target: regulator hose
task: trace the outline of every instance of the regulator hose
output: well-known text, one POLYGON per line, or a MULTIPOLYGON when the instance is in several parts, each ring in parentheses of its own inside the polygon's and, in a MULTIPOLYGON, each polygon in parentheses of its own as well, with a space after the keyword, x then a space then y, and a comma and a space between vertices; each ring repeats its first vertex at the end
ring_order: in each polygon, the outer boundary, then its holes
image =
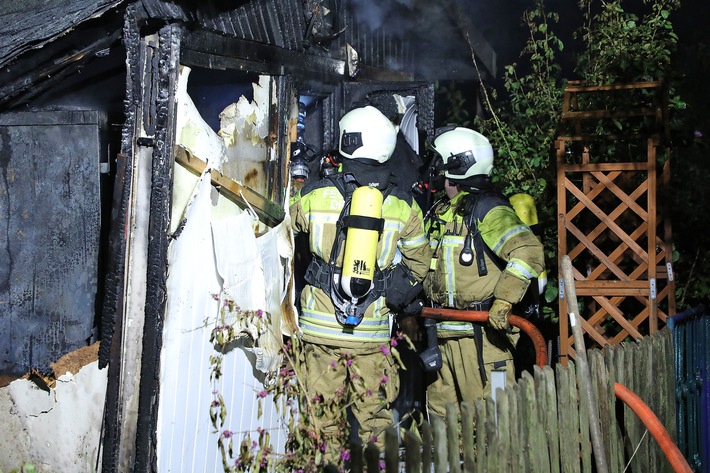
MULTIPOLYGON (((439 308, 423 307, 421 314, 422 317, 440 320, 459 321, 482 323, 487 323, 489 314, 487 311, 462 310, 443 308, 439 308)), ((533 343, 536 355, 536 364, 542 368, 547 364, 547 349, 545 339, 535 325, 523 318, 515 315, 509 315, 509 324, 520 329, 526 333, 533 343)))

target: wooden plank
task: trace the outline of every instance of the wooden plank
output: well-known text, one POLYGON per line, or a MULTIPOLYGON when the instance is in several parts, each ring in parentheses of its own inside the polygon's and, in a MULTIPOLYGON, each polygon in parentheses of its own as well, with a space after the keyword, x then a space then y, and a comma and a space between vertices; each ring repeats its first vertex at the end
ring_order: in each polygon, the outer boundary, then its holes
POLYGON ((542 407, 540 413, 545 432, 550 469, 551 473, 560 473, 560 450, 558 434, 558 410, 554 372, 551 367, 546 365, 542 369, 534 365, 534 375, 536 383, 536 393, 542 407))
POLYGON ((421 428, 422 446, 422 468, 424 472, 429 473, 432 468, 432 460, 433 442, 431 425, 428 421, 423 421, 421 428))
POLYGON ((486 421, 486 413, 484 401, 482 399, 478 399, 474 402, 476 417, 476 452, 477 456, 476 469, 476 473, 485 473, 487 464, 486 437, 486 431, 485 427, 486 421))
POLYGON ((464 473, 475 473, 476 467, 475 429, 476 422, 475 415, 475 407, 471 403, 463 402, 461 404, 461 433, 463 449, 463 469, 464 473))
MULTIPOLYGON (((524 445, 525 438, 521 435, 522 425, 522 410, 523 412, 522 390, 519 384, 515 383, 511 388, 511 394, 508 398, 508 404, 510 407, 510 441, 511 445, 524 445)), ((514 447, 512 470, 515 473, 525 473, 528 471, 529 463, 525 458, 525 449, 515 449, 514 447)))
POLYGON ((384 454, 385 464, 385 473, 399 473, 399 441, 397 432, 395 428, 390 427, 385 430, 385 450, 384 454))
POLYGON ((565 226, 565 222, 567 213, 567 202, 566 191, 563 184, 565 177, 564 168, 565 142, 559 139, 555 141, 555 145, 557 160, 557 210, 558 254, 557 258, 558 276, 560 287, 558 320, 559 324, 560 343, 559 350, 560 361, 566 365, 571 347, 568 341, 569 335, 569 328, 567 318, 568 309, 567 304, 562 287, 563 278, 561 274, 562 262, 563 255, 567 254, 568 248, 565 226))
MULTIPOLYGON (((581 469, 582 473, 591 473, 592 469, 591 444, 589 417, 590 408, 589 401, 585 395, 579 395, 579 431, 580 453, 582 465, 581 469)), ((581 391, 583 389, 576 379, 581 375, 584 376, 579 369, 571 373, 572 386, 581 391)))
POLYGON ((405 456, 405 473, 422 473, 422 452, 421 454, 422 444, 421 437, 417 435, 412 429, 407 429, 404 434, 405 456))
MULTIPOLYGON (((633 411, 628 406, 624 406, 624 423, 626 430, 626 438, 625 442, 626 448, 626 457, 632 471, 643 471, 642 460, 635 453, 642 435, 642 430, 639 419, 633 411)), ((624 370, 625 386, 637 394, 636 379, 636 372, 635 368, 638 356, 637 345, 634 341, 622 344, 625 348, 625 360, 624 370)))
POLYGON ((380 472, 380 467, 379 463, 380 461, 380 452, 378 447, 373 443, 369 443, 365 449, 365 462, 368 472, 380 472))
POLYGON ((663 336, 663 344, 665 356, 664 356, 666 372, 665 378, 667 379, 666 388, 663 398, 667 406, 665 410, 667 414, 664 422, 672 439, 677 443, 677 419, 675 414, 677 410, 675 395, 675 361, 673 337, 672 333, 669 328, 664 328, 661 332, 663 336))
POLYGON ((495 413, 496 413, 495 405, 490 395, 485 397, 486 413, 485 427, 487 442, 487 446, 486 471, 491 472, 499 471, 499 466, 498 445, 499 441, 497 429, 495 413))
MULTIPOLYGON (((614 397, 614 393, 608 391, 608 376, 602 352, 598 348, 588 351, 588 355, 592 386, 598 408, 598 413, 599 425, 606 456, 606 465, 612 466, 610 455, 611 445, 611 435, 610 412, 614 407, 613 401, 614 397)), ((594 456, 598 453, 593 452, 594 456)))
MULTIPOLYGON (((647 242, 647 255, 655 254, 656 250, 656 242, 658 222, 657 195, 657 167, 656 152, 657 140, 649 137, 648 142, 647 153, 649 169, 648 170, 648 191, 647 198, 648 202, 649 226, 647 242)), ((658 304, 655 296, 652 294, 648 301, 649 313, 649 333, 652 334, 656 333, 658 329, 658 304)), ((647 279, 652 282, 657 280, 657 268, 656 264, 650 264, 647 279)))
POLYGON ((656 108, 643 107, 642 108, 630 109, 620 111, 616 110, 599 110, 577 111, 572 111, 560 114, 563 120, 577 120, 594 119, 617 118, 630 118, 652 116, 656 116, 656 108))
POLYGON ((558 403, 560 457, 561 471, 567 473, 580 473, 579 451, 578 404, 576 384, 572 382, 571 375, 574 369, 574 363, 570 361, 566 366, 559 364, 556 367, 557 405, 558 403))
POLYGON ((461 469, 460 460, 459 421, 458 422, 459 410, 458 405, 450 403, 446 405, 446 427, 447 449, 447 454, 449 469, 449 473, 460 473, 461 469))
POLYGON ((364 470, 364 455, 362 443, 359 437, 349 443, 350 459, 351 473, 362 473, 364 470))
POLYGON ((609 402, 610 406, 608 423, 609 425, 609 447, 608 454, 610 459, 609 466, 610 470, 614 472, 619 472, 623 471, 623 448, 620 441, 620 434, 618 422, 616 415, 616 399, 614 393, 614 384, 616 381, 616 357, 620 350, 617 346, 607 346, 604 350, 604 359, 606 366, 608 378, 607 390, 609 394, 609 402))
MULTIPOLYGON (((621 162, 619 163, 600 163, 578 164, 562 164, 562 169, 558 169, 558 174, 560 173, 564 176, 565 173, 571 173, 590 172, 601 171, 605 172, 614 171, 643 171, 647 170, 647 162, 621 162)), ((564 184, 564 179, 560 181, 558 179, 558 185, 564 184)))
POLYGON ((546 399, 544 396, 538 396, 536 390, 536 382, 530 372, 526 371, 522 373, 521 381, 525 392, 527 410, 526 417, 529 424, 530 444, 530 448, 533 454, 533 464, 536 472, 549 473, 551 469, 548 448, 546 440, 547 438, 546 431, 547 427, 543 421, 544 411, 546 399))
POLYGON ((433 471, 436 473, 447 473, 447 434, 446 423, 443 418, 433 414, 430 419, 432 429, 433 443, 433 471))
MULTIPOLYGON (((650 344, 651 338, 649 336, 637 341, 636 364, 634 371, 635 375, 635 391, 648 407, 652 409, 651 394, 655 389, 653 376, 651 372, 650 360, 650 344)), ((651 466, 654 462, 652 457, 653 455, 652 443, 655 443, 652 436, 647 431, 647 429, 639 417, 639 432, 641 436, 637 455, 640 459, 643 470, 650 473, 655 473, 651 466)))
POLYGON ((568 84, 572 83, 573 85, 566 86, 564 90, 567 93, 591 93, 605 91, 630 90, 635 89, 658 88, 662 86, 662 81, 649 81, 625 83, 620 83, 601 85, 586 85, 581 81, 569 81, 568 84))
POLYGON ((498 444, 496 454, 499 460, 498 469, 501 473, 516 473, 513 467, 513 453, 519 449, 520 445, 513 444, 511 440, 511 423, 509 397, 515 397, 514 391, 510 389, 497 389, 496 402, 495 406, 497 414, 497 424, 496 435, 498 444))
MULTIPOLYGON (((658 409, 658 395, 660 373, 654 373, 653 368, 655 356, 653 344, 654 335, 650 335, 639 340, 639 357, 641 362, 637 367, 639 379, 639 390, 640 396, 649 408, 657 417, 660 413, 658 409)), ((639 450, 639 455, 643 454, 646 458, 646 468, 649 473, 655 473, 659 472, 658 465, 663 454, 658 444, 644 426, 644 432, 646 432, 646 436, 639 450)))
MULTIPOLYGON (((285 214, 284 209, 277 205, 273 202, 257 193, 248 187, 241 185, 224 175, 216 169, 211 169, 210 174, 212 184, 216 186, 219 191, 223 193, 243 209, 250 205, 264 223, 272 227, 276 226, 283 221, 285 214)), ((200 176, 207 166, 206 162, 193 155, 190 151, 181 146, 177 146, 175 152, 175 161, 200 176)))

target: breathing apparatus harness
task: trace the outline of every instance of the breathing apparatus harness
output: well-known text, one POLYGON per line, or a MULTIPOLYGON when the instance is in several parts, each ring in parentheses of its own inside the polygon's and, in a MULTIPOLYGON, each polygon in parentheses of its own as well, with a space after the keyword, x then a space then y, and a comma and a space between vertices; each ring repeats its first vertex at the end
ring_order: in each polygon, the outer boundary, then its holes
MULTIPOLYGON (((392 269, 382 271, 379 267, 375 258, 374 274, 370 288, 366 294, 359 298, 349 297, 345 294, 341 286, 343 268, 337 266, 337 259, 345 241, 348 228, 355 228, 377 231, 380 236, 384 226, 384 219, 350 214, 353 192, 360 186, 353 174, 349 173, 338 173, 325 176, 330 180, 344 198, 345 202, 336 225, 336 238, 331 250, 330 258, 328 262, 314 255, 306 271, 305 278, 306 282, 326 292, 330 297, 335 307, 335 315, 338 322, 347 327, 355 327, 361 322, 368 307, 375 301, 384 294, 388 287, 392 269)), ((386 188, 382 190, 383 202, 396 185, 392 176, 386 188)))
MULTIPOLYGON (((467 232, 464 240, 464 244, 459 256, 459 262, 463 267, 472 265, 474 257, 472 246, 475 251, 476 264, 479 277, 487 276, 488 271, 485 259, 486 254, 502 272, 505 267, 505 262, 490 249, 485 243, 478 228, 478 222, 482 220, 491 208, 505 203, 505 199, 500 192, 493 188, 487 189, 478 189, 462 186, 469 194, 463 197, 454 212, 458 215, 462 215, 467 232)), ((428 340, 428 348, 420 355, 426 371, 435 371, 441 368, 440 353, 436 344, 436 321, 432 319, 425 319, 425 330, 427 330, 427 338, 433 338, 434 342, 428 340)), ((483 385, 487 384, 487 378, 483 356, 483 332, 480 324, 472 323, 477 352, 477 362, 483 385)), ((445 222, 438 221, 434 222, 435 215, 443 210, 448 203, 445 199, 441 199, 435 203, 427 214, 426 219, 430 221, 428 237, 430 237, 435 226, 445 222)), ((486 311, 490 309, 493 299, 491 298, 469 308, 469 309, 486 311)), ((435 264, 444 235, 441 235, 432 257, 432 264, 435 264)), ((458 230, 454 229, 453 233, 458 234, 458 230)))

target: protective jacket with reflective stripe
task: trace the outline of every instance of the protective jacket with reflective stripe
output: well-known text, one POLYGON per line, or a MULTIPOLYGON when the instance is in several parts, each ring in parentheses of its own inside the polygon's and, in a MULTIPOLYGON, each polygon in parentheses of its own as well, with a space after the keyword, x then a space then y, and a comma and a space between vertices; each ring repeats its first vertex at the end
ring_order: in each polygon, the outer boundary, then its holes
MULTIPOLYGON (((479 277, 475 245, 470 245, 473 252, 473 263, 467 266, 461 264, 460 257, 468 230, 464 221, 465 214, 460 210, 466 199, 477 198, 462 190, 453 199, 436 204, 425 224, 431 247, 434 252, 431 268, 424 282, 425 293, 432 302, 444 307, 460 309, 470 308, 475 304, 494 298, 502 299, 514 304, 521 300, 532 278, 537 277, 544 268, 544 257, 542 245, 530 229, 520 220, 506 198, 501 193, 487 193, 482 195, 475 212, 475 228, 471 227, 471 232, 479 231, 483 242, 506 266, 502 269, 498 266, 501 262, 494 261, 488 251, 483 251, 487 274, 479 277)), ((439 338, 466 336, 473 334, 471 324, 464 322, 443 322, 437 325, 439 338)))
MULTIPOLYGON (((361 323, 354 327, 344 327, 337 322, 333 303, 328 294, 321 289, 307 284, 301 294, 301 310, 299 321, 304 340, 316 343, 346 347, 360 347, 364 343, 385 344, 390 338, 389 319, 389 309, 385 303, 385 297, 380 297, 369 306, 361 323)), ((409 192, 395 187, 386 197, 382 206, 383 230, 377 245, 377 261, 379 268, 384 269, 392 266, 397 250, 401 253, 402 261, 413 273, 417 280, 423 279, 429 266, 431 251, 424 232, 422 211, 409 192)), ((331 249, 337 238, 337 223, 346 200, 329 179, 323 179, 306 186, 292 199, 290 207, 292 226, 295 233, 308 233, 310 252, 327 262, 330 258, 331 249)), ((343 249, 337 257, 337 265, 342 266, 343 249)))

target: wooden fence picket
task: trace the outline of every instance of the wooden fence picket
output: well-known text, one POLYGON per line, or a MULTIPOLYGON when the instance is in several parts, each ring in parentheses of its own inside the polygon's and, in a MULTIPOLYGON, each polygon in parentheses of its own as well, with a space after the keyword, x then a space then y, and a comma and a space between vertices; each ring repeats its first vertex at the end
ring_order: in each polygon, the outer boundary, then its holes
POLYGON ((423 464, 422 457, 422 443, 421 436, 416 435, 412 430, 406 430, 404 434, 405 458, 405 473, 422 473, 422 468, 423 464))
POLYGON ((519 452, 520 446, 512 444, 510 434, 511 428, 511 424, 509 404, 509 399, 511 391, 499 389, 496 395, 496 410, 497 430, 497 451, 496 453, 499 458, 499 471, 502 473, 513 473, 512 456, 519 452))
POLYGON ((439 416, 433 415, 430 418, 430 422, 432 434, 433 456, 434 473, 444 473, 447 471, 448 455, 446 432, 446 421, 439 416))
MULTIPOLYGON (((534 367, 533 373, 525 372, 517 382, 495 393, 496 400, 491 396, 458 406, 448 404, 446 419, 435 416, 416 425, 416 430, 403 430, 404 464, 402 469, 397 431, 390 429, 385 434, 384 473, 432 473, 591 473, 595 467, 590 436, 589 404, 579 392, 577 366, 571 361, 565 365, 534 367)), ((602 350, 595 348, 587 351, 593 395, 596 399, 601 434, 610 473, 664 473, 672 471, 671 465, 643 423, 631 409, 616 399, 614 389, 615 383, 620 383, 638 395, 657 416, 668 432, 675 438, 676 411, 674 366, 666 361, 673 353, 673 339, 669 331, 665 329, 640 341, 628 341, 602 350)), ((352 446, 350 471, 354 473, 379 471, 382 456, 372 443, 363 451, 361 447, 352 446)))
POLYGON ((475 430, 476 421, 475 416, 475 407, 471 404, 465 402, 461 404, 461 433, 463 449, 463 469, 464 473, 476 473, 476 463, 475 430))

